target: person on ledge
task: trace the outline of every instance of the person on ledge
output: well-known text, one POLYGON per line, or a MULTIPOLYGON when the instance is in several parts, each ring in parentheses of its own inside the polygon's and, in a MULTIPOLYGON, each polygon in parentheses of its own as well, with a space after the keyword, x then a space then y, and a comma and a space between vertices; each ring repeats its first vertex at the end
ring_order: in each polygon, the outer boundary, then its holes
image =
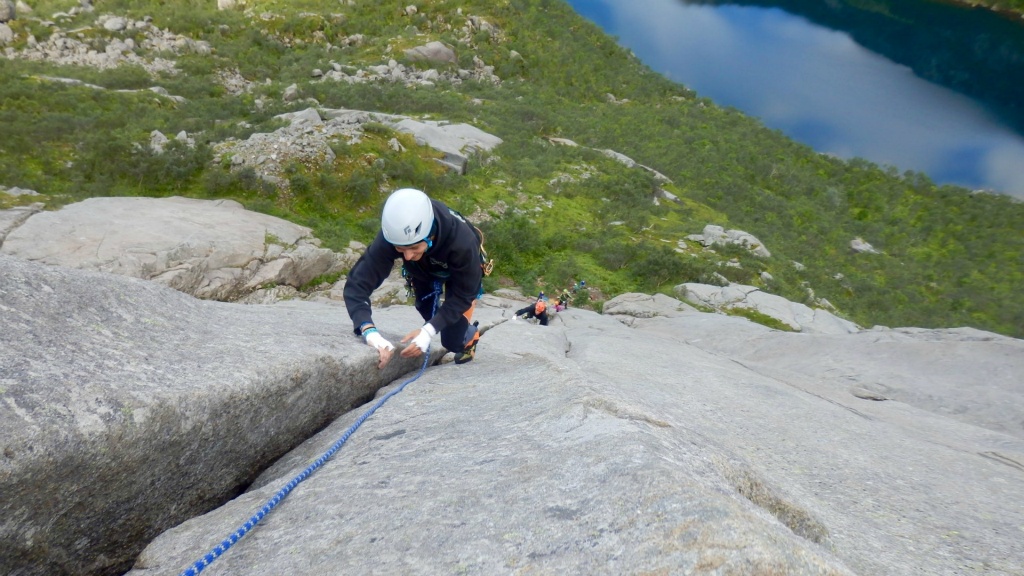
POLYGON ((390 361, 395 348, 377 329, 372 319, 370 296, 388 277, 396 259, 403 258, 403 273, 415 296, 415 307, 425 321, 424 325, 409 332, 401 341, 412 343, 400 352, 403 357, 416 357, 426 352, 433 336, 440 333, 442 346, 455 353, 456 364, 467 363, 474 358, 480 334, 477 323, 471 323, 476 299, 482 294, 481 237, 475 227, 440 201, 432 200, 421 190, 407 188, 394 191, 386 201, 381 218, 381 230, 350 271, 343 292, 347 309, 354 326, 354 332, 379 352, 379 369, 390 361))

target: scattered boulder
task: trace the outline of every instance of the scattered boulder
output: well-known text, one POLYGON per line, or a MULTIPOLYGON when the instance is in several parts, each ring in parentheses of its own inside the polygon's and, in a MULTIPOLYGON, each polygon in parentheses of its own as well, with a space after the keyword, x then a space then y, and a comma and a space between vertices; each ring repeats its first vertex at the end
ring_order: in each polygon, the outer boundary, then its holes
POLYGON ((0 193, 6 194, 12 196, 37 196, 40 194, 33 190, 14 187, 8 188, 0 185, 0 193))
POLYGON ((870 254, 880 254, 881 252, 876 249, 869 243, 859 237, 858 237, 850 241, 850 247, 855 253, 870 254))
POLYGON ((100 19, 104 29, 111 32, 119 32, 125 30, 128 26, 128 20, 122 17, 112 16, 104 19, 100 19))
POLYGON ((151 150, 157 153, 163 153, 165 147, 170 140, 159 130, 153 130, 150 134, 150 146, 151 150))
POLYGON ((438 41, 433 41, 423 45, 408 49, 404 53, 407 58, 413 61, 425 61, 440 64, 457 64, 458 60, 454 51, 443 43, 438 41))
POLYGON ((741 230, 725 230, 722 226, 707 224, 703 230, 702 234, 687 235, 687 239, 699 242, 706 247, 711 247, 716 244, 727 245, 739 245, 749 250, 754 254, 760 257, 767 258, 771 256, 770 252, 761 241, 751 234, 741 230))
POLYGON ((298 100, 300 97, 300 93, 297 84, 292 84, 286 87, 282 95, 282 100, 286 102, 292 102, 298 100))
POLYGON ((460 174, 466 174, 470 156, 478 152, 489 151, 504 141, 500 138, 487 133, 471 125, 462 123, 454 124, 432 121, 419 121, 407 118, 389 124, 396 130, 413 135, 417 144, 428 146, 444 153, 443 164, 460 174))
POLYGON ((13 0, 0 0, 0 23, 5 23, 16 19, 17 15, 16 6, 13 0))

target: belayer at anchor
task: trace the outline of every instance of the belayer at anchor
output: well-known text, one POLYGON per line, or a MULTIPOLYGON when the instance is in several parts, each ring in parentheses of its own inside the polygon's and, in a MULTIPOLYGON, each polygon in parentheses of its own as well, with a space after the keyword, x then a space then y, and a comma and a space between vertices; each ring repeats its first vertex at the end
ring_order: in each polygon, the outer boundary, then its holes
POLYGON ((455 353, 455 363, 461 364, 471 361, 475 356, 480 333, 476 322, 472 322, 476 299, 483 294, 482 277, 490 273, 492 262, 486 259, 482 233, 457 212, 419 190, 407 188, 396 191, 389 196, 382 211, 381 230, 350 271, 344 289, 344 299, 356 333, 379 352, 379 368, 383 368, 391 359, 395 346, 381 335, 372 319, 370 296, 388 277, 396 259, 403 258, 403 273, 415 297, 415 308, 427 323, 408 333, 400 342, 412 342, 400 354, 407 358, 419 356, 427 350, 433 336, 440 333, 442 346, 455 353))

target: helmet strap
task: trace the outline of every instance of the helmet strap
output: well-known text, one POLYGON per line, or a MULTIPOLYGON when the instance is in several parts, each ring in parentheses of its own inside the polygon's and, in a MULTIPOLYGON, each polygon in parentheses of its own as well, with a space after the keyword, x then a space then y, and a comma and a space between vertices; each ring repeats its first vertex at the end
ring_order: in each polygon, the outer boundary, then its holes
POLYGON ((424 240, 427 244, 427 250, 431 249, 433 246, 433 242, 432 237, 435 237, 435 232, 437 228, 437 221, 433 222, 430 230, 424 240))

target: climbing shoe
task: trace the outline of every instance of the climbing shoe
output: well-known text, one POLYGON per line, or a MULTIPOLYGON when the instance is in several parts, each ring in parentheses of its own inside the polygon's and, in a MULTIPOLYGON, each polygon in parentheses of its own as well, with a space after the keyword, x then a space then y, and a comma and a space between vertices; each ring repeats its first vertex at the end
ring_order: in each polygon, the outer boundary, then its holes
POLYGON ((469 339, 462 352, 456 354, 454 360, 456 364, 463 364, 473 360, 479 339, 478 322, 474 322, 471 327, 473 330, 473 334, 469 339))

